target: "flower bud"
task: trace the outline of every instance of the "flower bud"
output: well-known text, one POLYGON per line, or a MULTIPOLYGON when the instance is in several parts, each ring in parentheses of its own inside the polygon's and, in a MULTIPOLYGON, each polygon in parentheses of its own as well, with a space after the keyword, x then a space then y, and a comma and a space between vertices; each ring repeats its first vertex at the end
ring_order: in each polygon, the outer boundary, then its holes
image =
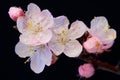
POLYGON ((13 21, 17 21, 18 17, 25 15, 24 14, 23 10, 21 8, 15 7, 10 7, 9 12, 8 13, 10 17, 13 21))
POLYGON ((95 70, 92 64, 88 63, 87 63, 85 64, 84 64, 80 66, 79 65, 78 71, 80 76, 87 78, 89 78, 94 75, 95 71, 95 70))

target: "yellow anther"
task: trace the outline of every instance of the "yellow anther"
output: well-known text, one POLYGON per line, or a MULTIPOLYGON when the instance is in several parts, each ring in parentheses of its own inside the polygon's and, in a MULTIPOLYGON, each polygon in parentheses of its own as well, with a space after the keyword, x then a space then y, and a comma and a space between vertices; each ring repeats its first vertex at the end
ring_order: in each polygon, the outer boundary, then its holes
POLYGON ((27 24, 30 29, 32 26, 32 22, 30 21, 28 21, 27 24))
POLYGON ((30 58, 29 58, 23 63, 25 64, 30 61, 30 58))
POLYGON ((67 36, 68 32, 67 30, 62 30, 62 34, 63 36, 67 36))
POLYGON ((98 42, 96 42, 96 47, 99 47, 100 45, 100 43, 98 42))

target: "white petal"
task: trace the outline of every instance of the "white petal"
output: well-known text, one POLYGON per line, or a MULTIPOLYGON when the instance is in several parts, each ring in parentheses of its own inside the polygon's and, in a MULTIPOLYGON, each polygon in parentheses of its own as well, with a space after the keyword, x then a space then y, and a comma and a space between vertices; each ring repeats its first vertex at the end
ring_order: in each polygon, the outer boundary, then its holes
POLYGON ((59 33, 64 29, 68 29, 69 21, 66 16, 61 16, 54 18, 54 24, 53 29, 55 33, 59 33))
POLYGON ((38 18, 38 20, 40 23, 43 29, 47 29, 52 27, 53 25, 53 21, 54 23, 53 18, 53 17, 49 10, 45 9, 47 10, 43 10, 38 18))
POLYGON ((48 30, 44 31, 37 35, 37 40, 41 42, 41 44, 45 44, 49 42, 51 40, 52 36, 52 31, 51 30, 48 30))
POLYGON ((103 36, 106 36, 102 38, 104 39, 102 39, 104 44, 112 42, 116 39, 116 30, 112 29, 108 29, 105 33, 104 31, 105 35, 103 36))
POLYGON ((40 58, 40 57, 39 53, 35 52, 37 53, 35 54, 31 57, 31 61, 30 66, 32 70, 36 73, 40 73, 44 70, 45 64, 40 58))
POLYGON ((27 11, 25 12, 25 16, 27 19, 32 21, 33 23, 38 22, 38 18, 40 15, 41 11, 39 7, 35 4, 34 3, 30 3, 27 8, 27 11))
POLYGON ((27 13, 26 11, 25 15, 31 18, 34 16, 39 15, 41 12, 40 8, 35 4, 34 3, 30 3, 27 8, 27 13))
POLYGON ((52 50, 55 55, 60 55, 64 50, 65 46, 62 44, 56 41, 50 41, 48 44, 49 48, 52 50))
POLYGON ((43 31, 37 34, 34 34, 26 32, 20 35, 20 41, 25 44, 29 45, 34 46, 42 44, 46 44, 47 43, 51 40, 52 36, 52 32, 49 30, 45 30, 47 31, 43 31))
POLYGON ((37 11, 41 12, 40 8, 35 4, 34 3, 30 3, 27 8, 28 11, 35 12, 37 11))
POLYGON ((78 20, 74 22, 71 24, 70 30, 69 28, 69 34, 68 32, 70 39, 74 39, 79 38, 86 32, 87 28, 87 27, 82 21, 78 21, 78 20))
POLYGON ((94 17, 96 18, 92 19, 91 24, 91 29, 95 29, 99 31, 100 30, 105 30, 109 28, 108 22, 106 18, 103 16, 99 16, 101 17, 94 17))
POLYGON ((25 17, 19 17, 17 20, 17 28, 20 33, 22 33, 26 30, 24 29, 27 28, 25 17))
POLYGON ((40 52, 40 57, 43 62, 48 66, 50 66, 52 61, 52 53, 48 47, 48 46, 45 45, 44 47, 41 47, 40 52))
POLYGON ((69 57, 77 57, 81 54, 82 50, 82 47, 80 43, 76 40, 71 40, 73 41, 69 41, 65 46, 64 54, 69 57))
POLYGON ((26 33, 21 34, 20 37, 19 37, 21 42, 25 44, 33 46, 40 45, 41 44, 40 40, 37 39, 36 35, 29 33, 26 32, 26 33))
POLYGON ((31 56, 33 52, 33 47, 31 46, 26 45, 20 42, 18 42, 15 47, 15 51, 18 56, 23 58, 31 56))

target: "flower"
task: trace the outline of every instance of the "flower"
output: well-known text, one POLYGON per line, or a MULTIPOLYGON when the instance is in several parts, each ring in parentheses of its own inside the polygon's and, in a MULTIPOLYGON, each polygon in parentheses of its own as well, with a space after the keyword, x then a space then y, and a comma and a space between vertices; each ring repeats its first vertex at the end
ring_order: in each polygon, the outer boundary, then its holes
POLYGON ((44 44, 48 43, 51 39, 52 37, 52 31, 49 29, 52 27, 53 23, 53 17, 51 13, 47 10, 45 10, 41 11, 39 7, 35 4, 34 3, 30 3, 27 8, 28 11, 26 11, 25 16, 19 17, 17 21, 17 27, 20 33, 22 33, 20 36, 20 41, 25 44, 33 46, 44 44))
POLYGON ((95 70, 92 64, 88 63, 85 63, 87 64, 80 65, 78 69, 79 75, 86 78, 89 78, 94 75, 95 71, 95 70))
POLYGON ((109 26, 108 22, 106 18, 101 16, 102 17, 97 17, 92 20, 91 23, 91 27, 92 28, 88 29, 88 31, 91 37, 87 39, 87 41, 83 43, 84 48, 86 49, 88 53, 94 53, 92 54, 96 53, 94 54, 98 53, 96 54, 101 53, 104 51, 105 51, 111 47, 112 47, 113 44, 115 39, 116 39, 116 31, 113 29, 109 28, 109 26))
POLYGON ((15 7, 10 7, 9 11, 8 12, 8 13, 10 17, 13 21, 17 21, 18 17, 25 15, 24 14, 23 10, 21 8, 15 7))
POLYGON ((102 47, 103 44, 102 43, 100 39, 94 36, 93 36, 89 38, 88 39, 85 43, 84 41, 83 45, 84 47, 88 53, 102 53, 103 52, 102 47))
POLYGON ((48 43, 48 45, 50 48, 55 54, 55 55, 59 55, 64 52, 65 55, 69 57, 75 57, 79 56, 82 51, 82 47, 80 43, 76 39, 81 37, 84 33, 86 30, 86 26, 82 21, 78 21, 78 20, 72 23, 70 29, 68 29, 69 21, 67 18, 68 17, 63 16, 60 16, 55 18, 54 19, 55 24, 54 22, 53 33, 54 33, 53 36, 52 40, 48 43))
POLYGON ((32 70, 36 73, 41 73, 44 69, 45 65, 50 66, 52 61, 52 53, 48 47, 47 45, 32 46, 27 45, 20 42, 19 41, 16 45, 15 50, 16 53, 19 57, 24 58, 29 57, 30 62, 31 60, 30 66, 32 70))

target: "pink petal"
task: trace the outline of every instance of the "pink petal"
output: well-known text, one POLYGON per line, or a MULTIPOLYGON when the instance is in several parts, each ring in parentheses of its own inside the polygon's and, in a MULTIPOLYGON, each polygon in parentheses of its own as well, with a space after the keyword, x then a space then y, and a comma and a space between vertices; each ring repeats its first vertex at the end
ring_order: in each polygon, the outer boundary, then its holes
POLYGON ((110 48, 110 46, 111 48, 114 43, 114 40, 113 42, 107 43, 103 45, 102 49, 106 50, 110 48))
POLYGON ((94 36, 95 37, 88 38, 88 40, 87 41, 83 43, 83 47, 85 48, 88 53, 96 53, 94 54, 98 53, 101 53, 102 51, 102 46, 103 44, 100 40, 100 39, 94 36))

